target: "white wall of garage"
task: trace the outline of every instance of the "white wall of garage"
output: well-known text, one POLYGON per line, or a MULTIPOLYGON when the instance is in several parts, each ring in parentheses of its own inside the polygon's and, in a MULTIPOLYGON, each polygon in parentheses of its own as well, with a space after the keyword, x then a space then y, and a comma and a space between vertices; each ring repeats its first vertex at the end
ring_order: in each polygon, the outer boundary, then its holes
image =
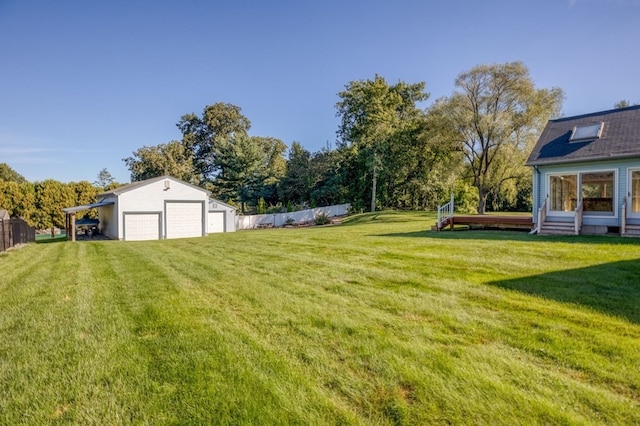
POLYGON ((106 209, 101 212, 101 223, 104 223, 103 232, 111 238, 130 240, 135 239, 155 239, 193 237, 206 235, 208 231, 208 214, 209 192, 203 189, 171 177, 163 176, 123 186, 112 191, 99 195, 99 199, 110 200, 116 202, 110 209, 106 209), (154 220, 159 220, 159 231, 153 231, 150 223, 154 220))

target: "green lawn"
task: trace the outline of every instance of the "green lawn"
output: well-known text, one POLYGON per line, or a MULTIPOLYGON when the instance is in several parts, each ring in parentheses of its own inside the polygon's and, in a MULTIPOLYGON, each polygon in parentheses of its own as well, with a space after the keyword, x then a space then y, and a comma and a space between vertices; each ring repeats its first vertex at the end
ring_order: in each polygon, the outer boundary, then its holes
POLYGON ((435 220, 431 213, 388 213, 355 216, 341 226, 247 231, 195 239, 142 242, 92 241, 35 244, 0 255, 0 424, 527 424, 640 424, 640 240, 611 237, 539 237, 521 233, 481 231, 429 232, 435 220))

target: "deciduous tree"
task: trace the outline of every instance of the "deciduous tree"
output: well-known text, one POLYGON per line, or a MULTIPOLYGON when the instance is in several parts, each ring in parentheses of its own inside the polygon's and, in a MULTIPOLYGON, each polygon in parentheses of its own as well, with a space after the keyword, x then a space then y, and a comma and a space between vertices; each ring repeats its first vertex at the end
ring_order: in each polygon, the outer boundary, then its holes
POLYGON ((425 83, 408 84, 401 81, 391 86, 382 77, 376 75, 374 80, 351 81, 339 95, 341 99, 336 105, 338 115, 341 121, 337 132, 341 149, 345 155, 349 170, 352 194, 362 202, 366 196, 365 191, 370 188, 370 209, 375 212, 378 195, 378 186, 383 187, 383 202, 388 201, 391 188, 399 170, 398 164, 406 154, 407 140, 402 137, 410 127, 415 126, 423 117, 423 112, 417 107, 417 103, 428 99, 428 94, 424 91, 425 83))
POLYGON ((10 181, 12 182, 23 183, 28 181, 21 175, 11 168, 8 164, 4 163, 0 163, 0 181, 10 181))
POLYGON ((200 183, 199 176, 194 172, 192 155, 191 151, 184 146, 180 141, 171 141, 165 144, 161 144, 154 146, 145 146, 133 152, 133 156, 123 159, 129 170, 131 175, 131 182, 139 181, 159 176, 168 175, 192 183, 200 183))
POLYGON ((484 214, 488 195, 509 180, 518 178, 527 171, 523 166, 529 150, 549 118, 559 113, 564 93, 559 88, 545 89, 536 89, 527 69, 521 61, 503 64, 476 66, 469 71, 461 73, 455 81, 456 90, 451 97, 439 100, 434 107, 443 118, 441 131, 453 139, 455 143, 464 154, 473 184, 477 189, 479 198, 476 212, 484 214))
POLYGON ((241 113, 241 108, 233 104, 219 102, 205 107, 201 117, 193 113, 183 115, 177 125, 183 135, 182 144, 193 153, 191 157, 196 174, 203 184, 205 181, 212 182, 217 173, 215 156, 219 147, 215 147, 217 143, 223 143, 227 139, 237 134, 242 134, 246 135, 251 126, 250 120, 241 113))

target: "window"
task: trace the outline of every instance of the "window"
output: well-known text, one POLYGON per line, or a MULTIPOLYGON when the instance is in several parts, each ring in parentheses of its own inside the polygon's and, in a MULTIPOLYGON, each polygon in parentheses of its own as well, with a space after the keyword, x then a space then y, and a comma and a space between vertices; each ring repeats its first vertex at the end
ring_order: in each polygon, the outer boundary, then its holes
POLYGON ((600 122, 600 123, 579 126, 575 126, 573 130, 570 138, 570 142, 577 141, 584 141, 589 140, 596 139, 600 138, 603 126, 604 123, 600 122))
POLYGON ((640 213, 640 170, 635 170, 631 172, 631 213, 640 213))
POLYGON ((562 212, 570 212, 575 210, 577 206, 577 174, 570 174, 568 175, 554 175, 550 176, 550 204, 549 208, 551 211, 562 212))
POLYGON ((583 211, 597 214, 612 215, 614 212, 614 192, 615 178, 613 170, 604 172, 585 173, 581 174, 581 197, 583 201, 583 211))

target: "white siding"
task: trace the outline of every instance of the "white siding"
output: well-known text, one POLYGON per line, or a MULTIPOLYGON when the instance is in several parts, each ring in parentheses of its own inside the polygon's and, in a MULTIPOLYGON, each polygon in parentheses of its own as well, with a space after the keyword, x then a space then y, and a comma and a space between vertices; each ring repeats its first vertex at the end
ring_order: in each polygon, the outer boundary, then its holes
MULTIPOLYGON (((165 204, 172 201, 197 201, 200 208, 208 199, 208 193, 202 189, 194 187, 171 177, 170 179, 163 179, 140 186, 124 192, 118 195, 117 213, 120 218, 127 213, 165 212, 161 218, 163 221, 160 227, 160 235, 154 238, 158 239, 166 238, 166 217, 165 204), (168 188, 164 181, 169 180, 168 188)), ((118 223, 118 238, 124 238, 124 227, 122 223, 118 223)), ((202 236, 202 217, 201 215, 200 226, 198 236, 202 236)))

